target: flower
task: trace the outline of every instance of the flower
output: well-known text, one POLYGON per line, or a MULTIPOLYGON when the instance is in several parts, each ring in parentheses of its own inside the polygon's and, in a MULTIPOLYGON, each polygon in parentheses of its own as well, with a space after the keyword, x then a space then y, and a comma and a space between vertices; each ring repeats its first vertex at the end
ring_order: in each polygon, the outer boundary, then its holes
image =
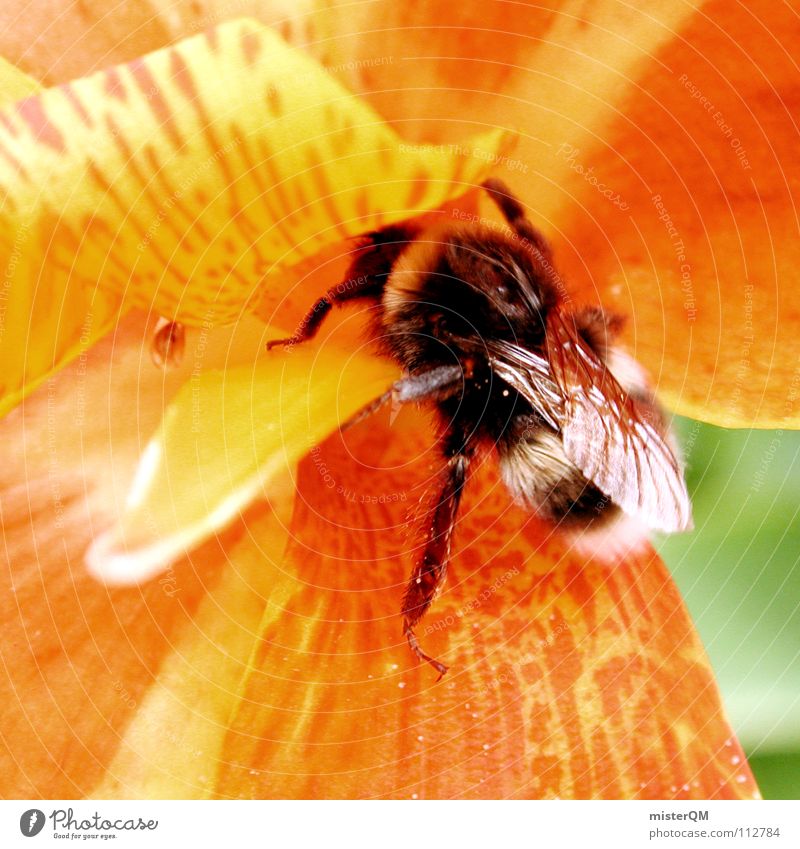
MULTIPOLYGON (((8 585, 0 646, 8 679, 4 796, 434 797, 752 797, 757 790, 726 720, 705 655, 663 564, 649 547, 623 556, 614 567, 580 557, 559 537, 510 505, 489 464, 478 470, 465 498, 448 588, 423 625, 427 649, 454 666, 440 685, 408 655, 396 609, 410 559, 407 514, 431 478, 434 439, 422 414, 405 410, 392 425, 379 416, 341 437, 330 432, 392 379, 393 370, 353 346, 356 311, 344 312, 318 346, 266 358, 264 319, 289 329, 341 265, 342 239, 369 228, 374 217, 433 209, 447 201, 472 214, 476 200, 461 191, 494 163, 554 241, 558 261, 576 296, 628 314, 627 344, 651 371, 671 408, 718 422, 791 426, 795 420, 794 307, 769 281, 794 259, 791 239, 769 240, 791 226, 786 177, 794 129, 784 107, 795 72, 775 49, 759 51, 751 24, 731 9, 669 10, 650 17, 598 3, 590 18, 529 9, 510 21, 500 3, 477 11, 371 4, 358 11, 310 4, 292 17, 288 33, 330 69, 328 75, 256 24, 236 22, 120 69, 113 68, 4 113, 24 142, 6 150, 33 180, 14 183, 3 246, 17 298, 19 279, 39 282, 10 306, 33 319, 21 330, 6 321, 6 347, 19 351, 6 377, 5 398, 28 396, 1 423, 6 442, 24 448, 4 469, 0 487, 8 585), (260 160, 248 160, 245 142, 262 131, 253 92, 281 97, 288 67, 305 92, 321 139, 362 132, 332 155, 302 160, 313 119, 286 130, 286 145, 260 160), (153 322, 132 306, 194 323, 183 365, 163 373, 153 370, 147 350, 153 322), (347 152, 382 148, 395 152, 381 171, 364 164, 364 194, 338 195, 355 171, 337 169, 347 152), (135 587, 102 586, 86 572, 82 558, 91 543, 96 569, 141 578, 184 551, 170 569, 135 587), (279 193, 258 185, 258 161, 277 163, 279 193), (746 33, 762 77, 734 56, 746 33), (237 213, 269 198, 262 229, 237 213), (516 129, 521 143, 509 152, 494 128, 516 129), (330 188, 297 179, 319 163, 330 188), (266 49, 287 63, 282 76, 259 61, 266 49), (352 99, 331 80, 335 75, 360 94, 352 99), (65 153, 68 147, 71 178, 59 184, 65 153), (428 194, 414 197, 424 168, 428 194)), ((786 31, 778 18, 766 22, 765 41, 786 31)))

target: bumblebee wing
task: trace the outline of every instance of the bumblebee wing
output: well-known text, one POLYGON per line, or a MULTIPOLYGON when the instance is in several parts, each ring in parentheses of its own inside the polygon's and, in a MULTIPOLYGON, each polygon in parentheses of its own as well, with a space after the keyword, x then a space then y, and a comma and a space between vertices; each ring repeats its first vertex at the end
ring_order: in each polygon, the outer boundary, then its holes
POLYGON ((498 340, 486 340, 490 365, 494 373, 501 378, 529 402, 542 419, 555 430, 562 430, 564 401, 562 392, 553 379, 547 359, 540 355, 516 344, 498 340))
POLYGON ((560 427, 565 454, 599 489, 626 512, 639 517, 651 527, 669 532, 684 530, 691 528, 691 507, 681 467, 663 434, 659 423, 649 420, 647 405, 637 402, 627 394, 605 364, 581 337, 571 319, 557 310, 552 310, 548 317, 546 332, 547 357, 552 378, 563 398, 560 427))

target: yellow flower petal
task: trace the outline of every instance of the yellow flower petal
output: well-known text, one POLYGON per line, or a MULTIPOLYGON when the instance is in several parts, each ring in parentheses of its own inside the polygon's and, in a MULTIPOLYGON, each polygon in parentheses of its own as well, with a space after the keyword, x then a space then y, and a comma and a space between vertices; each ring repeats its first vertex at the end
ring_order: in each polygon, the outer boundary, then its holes
POLYGON ((393 366, 370 356, 355 356, 341 374, 347 355, 331 353, 320 359, 313 348, 272 355, 253 367, 206 373, 187 383, 167 410, 160 429, 143 452, 123 515, 114 529, 96 539, 86 556, 92 572, 111 584, 143 581, 234 519, 245 506, 261 494, 278 496, 273 483, 328 433, 384 390, 396 371, 393 366))
POLYGON ((11 117, 15 114, 33 137, 34 148, 52 139, 47 121, 39 125, 41 97, 33 95, 41 88, 36 81, 0 58, 0 106, 7 107, 0 117, 0 272, 0 358, 4 366, 0 383, 0 416, 4 415, 40 384, 56 367, 77 357, 109 330, 121 313, 119 296, 95 291, 71 275, 71 261, 64 259, 65 266, 50 265, 55 259, 53 234, 60 228, 58 207, 40 208, 41 188, 53 175, 35 173, 32 163, 24 164, 24 156, 15 143, 23 141, 11 117))
POLYGON ((305 53, 289 47, 275 32, 257 23, 240 19, 129 63, 25 99, 0 115, 0 185, 6 194, 0 218, 0 264, 5 266, 5 312, 1 315, 0 356, 4 361, 6 408, 17 401, 26 384, 32 384, 107 329, 108 318, 124 306, 137 305, 193 324, 233 322, 266 288, 279 287, 288 267, 338 241, 435 207, 466 190, 486 173, 504 135, 490 131, 465 149, 407 145, 373 111, 335 81, 305 53))
MULTIPOLYGON (((41 261, 47 250, 47 244, 37 240, 32 226, 30 209, 17 205, 12 192, 23 176, 14 154, 6 150, 0 137, 0 172, 2 176, 3 198, 0 211, 0 358, 3 364, 3 373, 0 379, 0 417, 19 402, 23 394, 38 385, 52 368, 53 363, 75 357, 109 328, 109 318, 117 309, 110 309, 106 295, 93 300, 90 294, 66 282, 61 292, 45 289, 49 276, 41 261), (35 346, 30 332, 35 328, 35 346)), ((0 57, 0 107, 6 107, 41 90, 40 83, 0 57)), ((23 110, 20 114, 31 116, 23 110)))
POLYGON ((15 101, 33 94, 41 88, 40 84, 32 77, 26 74, 5 59, 0 56, 0 109, 15 101))

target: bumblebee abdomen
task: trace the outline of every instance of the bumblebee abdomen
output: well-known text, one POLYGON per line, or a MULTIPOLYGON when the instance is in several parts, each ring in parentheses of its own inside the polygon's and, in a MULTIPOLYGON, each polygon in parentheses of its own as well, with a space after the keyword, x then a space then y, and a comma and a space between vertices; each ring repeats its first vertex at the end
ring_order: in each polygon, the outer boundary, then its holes
POLYGON ((606 521, 619 513, 618 508, 566 457, 560 435, 548 428, 540 426, 498 443, 498 449, 501 477, 516 503, 546 520, 564 526, 578 525, 583 526, 606 521))

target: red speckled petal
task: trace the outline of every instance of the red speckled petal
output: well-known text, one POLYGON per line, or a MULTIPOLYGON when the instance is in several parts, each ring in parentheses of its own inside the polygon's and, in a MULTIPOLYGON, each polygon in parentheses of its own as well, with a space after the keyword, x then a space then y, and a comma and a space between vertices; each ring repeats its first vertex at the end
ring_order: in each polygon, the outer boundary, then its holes
POLYGON ((435 455, 427 448, 426 419, 404 413, 391 429, 375 421, 346 436, 347 448, 333 436, 301 465, 291 542, 267 606, 280 605, 281 615, 270 614, 221 757, 216 791, 221 797, 618 798, 752 798, 758 792, 725 716, 708 662, 679 596, 662 562, 648 546, 611 567, 582 558, 540 525, 512 507, 489 467, 480 470, 466 497, 447 589, 417 630, 425 649, 452 667, 440 684, 431 668, 413 659, 402 637, 399 604, 417 536, 406 520, 431 480, 435 455))
POLYGON ((232 323, 266 294, 280 302, 289 268, 324 249, 363 233, 435 208, 466 191, 488 174, 490 161, 502 147, 503 132, 494 129, 476 137, 464 154, 431 145, 406 145, 375 111, 340 85, 308 55, 289 46, 276 32, 253 21, 238 20, 129 62, 24 99, 0 113, 0 262, 4 275, 3 311, 0 317, 0 353, 5 367, 0 385, 0 414, 55 369, 105 333, 117 313, 133 305, 200 327, 232 323))

